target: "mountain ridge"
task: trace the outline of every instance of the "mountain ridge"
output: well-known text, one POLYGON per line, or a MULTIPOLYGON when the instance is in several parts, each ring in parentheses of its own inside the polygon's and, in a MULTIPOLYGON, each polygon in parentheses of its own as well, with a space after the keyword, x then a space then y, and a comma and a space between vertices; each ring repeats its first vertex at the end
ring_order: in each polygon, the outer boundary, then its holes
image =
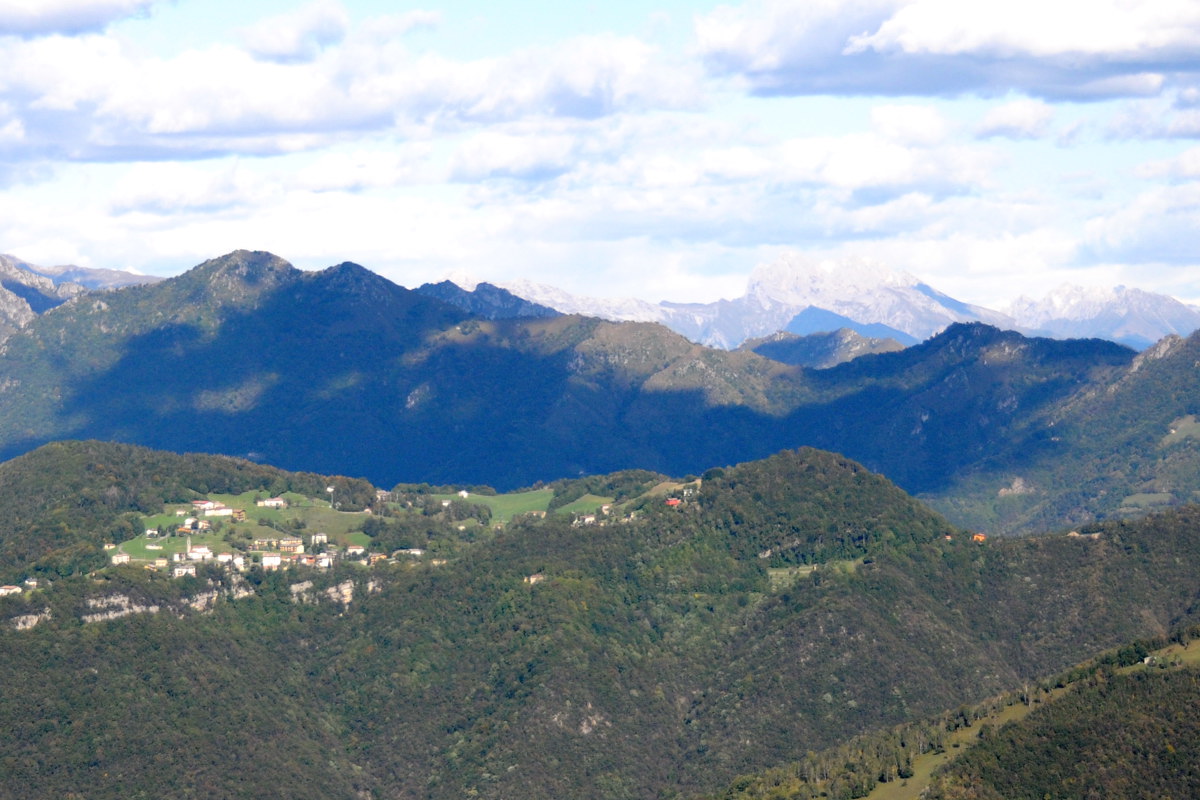
POLYGON ((1184 357, 1153 359, 1172 339, 1141 354, 1110 341, 1031 338, 978 323, 956 323, 921 344, 816 370, 773 361, 751 352, 705 348, 655 323, 614 323, 578 316, 487 319, 388 280, 352 263, 304 272, 269 254, 236 251, 165 282, 81 297, 42 314, 0 345, 0 453, 13 456, 56 438, 101 438, 181 451, 206 451, 253 457, 289 468, 362 475, 384 484, 401 481, 492 485, 502 489, 629 468, 681 475, 805 445, 844 453, 923 497, 954 520, 993 532, 1029 531, 1185 502, 1199 496, 1200 451, 1194 451, 1188 398, 1200 391, 1184 357))
POLYGON ((575 296, 554 287, 520 281, 501 284, 515 295, 567 313, 580 313, 609 320, 657 321, 696 342, 732 350, 747 340, 766 336, 781 330, 805 334, 849 327, 866 336, 895 338, 908 346, 928 338, 954 322, 978 321, 1031 335, 1058 338, 1105 338, 1142 350, 1168 333, 1186 335, 1200 327, 1200 310, 1165 295, 1120 287, 1110 290, 1062 286, 1038 301, 1021 296, 999 311, 957 300, 908 273, 866 260, 817 261, 787 252, 775 260, 755 267, 742 296, 705 303, 650 302, 633 299, 604 299, 575 296))

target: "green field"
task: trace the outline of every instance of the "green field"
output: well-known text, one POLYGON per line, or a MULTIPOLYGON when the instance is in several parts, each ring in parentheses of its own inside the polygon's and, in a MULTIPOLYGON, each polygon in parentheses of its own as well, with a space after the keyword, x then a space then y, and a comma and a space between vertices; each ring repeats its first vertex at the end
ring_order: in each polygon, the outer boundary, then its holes
MULTIPOLYGON (((154 539, 142 536, 122 543, 109 553, 122 552, 129 554, 132 559, 150 561, 160 557, 169 558, 173 553, 182 552, 186 549, 189 537, 173 535, 154 539), (161 549, 150 549, 156 546, 161 549)), ((195 533, 189 536, 193 546, 208 545, 214 553, 232 549, 223 534, 195 533)))
POLYGON ((843 572, 854 572, 864 561, 861 559, 832 561, 821 564, 813 564, 776 568, 767 568, 769 584, 772 590, 780 590, 795 583, 799 578, 809 575, 818 569, 822 569, 843 572))
MULTIPOLYGON (((483 495, 471 494, 464 501, 487 507, 491 510, 493 524, 507 524, 516 516, 533 511, 546 511, 553 496, 553 489, 540 489, 497 495, 483 495)), ((463 500, 456 494, 432 495, 435 500, 463 500)))
POLYGON ((1175 499, 1173 495, 1169 493, 1138 493, 1124 498, 1121 503, 1121 509, 1136 509, 1140 511, 1156 507, 1168 506, 1174 503, 1175 499))
POLYGON ((599 512, 601 506, 614 503, 614 499, 609 497, 603 497, 590 494, 586 494, 576 500, 557 509, 555 513, 568 514, 595 514, 599 512))
POLYGON ((1200 439, 1200 424, 1197 420, 1195 415, 1188 415, 1172 421, 1168 433, 1160 442, 1160 446, 1168 446, 1182 442, 1189 439, 1200 439))
POLYGON ((331 542, 339 545, 358 544, 369 546, 371 538, 359 531, 367 512, 343 512, 333 510, 324 498, 309 498, 293 493, 284 495, 290 506, 280 509, 259 507, 254 503, 265 496, 263 492, 247 492, 239 495, 211 494, 207 498, 232 508, 244 510, 248 519, 236 523, 229 517, 206 517, 194 514, 190 504, 177 503, 165 505, 163 513, 143 518, 143 528, 159 529, 170 534, 159 538, 139 537, 121 544, 116 550, 127 553, 134 559, 151 560, 185 550, 187 537, 176 534, 176 529, 188 515, 211 521, 219 531, 190 534, 193 545, 209 545, 214 552, 232 549, 227 537, 278 538, 284 535, 299 535, 307 541, 312 532, 328 533, 331 542), (176 514, 177 509, 185 511, 183 516, 176 514), (298 521, 304 524, 296 531, 298 521), (149 549, 157 544, 162 549, 149 549))

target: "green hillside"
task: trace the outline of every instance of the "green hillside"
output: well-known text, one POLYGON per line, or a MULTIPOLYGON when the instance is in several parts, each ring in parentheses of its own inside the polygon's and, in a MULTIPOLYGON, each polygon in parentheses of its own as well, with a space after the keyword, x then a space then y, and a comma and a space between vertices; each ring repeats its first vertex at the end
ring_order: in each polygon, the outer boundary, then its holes
POLYGON ((375 490, 365 480, 287 472, 239 459, 195 454, 180 455, 133 446, 99 442, 57 442, 0 465, 0 580, 14 581, 20 577, 70 575, 107 564, 104 543, 119 543, 143 535, 149 517, 161 514, 166 503, 185 504, 212 494, 236 494, 257 489, 269 496, 292 492, 315 497, 327 497, 326 490, 332 484, 347 509, 361 510, 375 501, 375 490))
POLYGON ((1080 687, 1036 708, 1025 718, 994 730, 982 731, 975 744, 937 774, 926 796, 932 800, 1013 799, 1115 797, 1196 797, 1200 792, 1200 722, 1193 711, 1200 699, 1200 670, 1162 663, 1123 674, 1097 673, 1080 687))
MULTIPOLYGON (((70 577, 44 572, 38 587, 0 598, 0 723, 15 734, 0 740, 5 796, 174 797, 215 796, 650 797, 718 791, 736 777, 803 758, 853 736, 923 719, 1022 685, 1114 646, 1194 620, 1196 593, 1191 563, 1200 549, 1200 511, 1192 509, 1101 527, 1096 538, 1057 536, 978 543, 861 466, 829 453, 803 450, 708 472, 700 482, 653 483, 644 475, 611 475, 606 491, 628 490, 620 517, 580 526, 567 516, 521 517, 499 530, 466 524, 461 507, 391 501, 360 525, 373 547, 446 541, 441 555, 338 563, 333 568, 235 572, 208 562, 184 579, 127 565, 70 577)), ((212 464, 125 446, 58 444, 6 465, 1 487, 32 481, 34 469, 88 486, 97 475, 147 475, 144 492, 220 490, 212 464)), ((298 487, 309 479, 222 458, 250 491, 253 471, 298 487)), ((31 539, 58 506, 47 500, 11 528, 31 539)), ((105 514, 138 514, 135 497, 112 496, 105 514)), ((44 557, 36 551, 12 568, 27 569, 44 557)))

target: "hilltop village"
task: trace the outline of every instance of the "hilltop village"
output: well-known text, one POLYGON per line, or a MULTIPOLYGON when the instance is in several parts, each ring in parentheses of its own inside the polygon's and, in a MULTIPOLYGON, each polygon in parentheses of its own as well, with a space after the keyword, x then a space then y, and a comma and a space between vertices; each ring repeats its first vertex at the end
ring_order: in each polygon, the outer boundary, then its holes
MULTIPOLYGON (((235 499, 202 499, 165 509, 163 515, 147 518, 144 535, 125 542, 105 545, 112 565, 138 565, 176 577, 195 576, 199 564, 214 563, 232 571, 244 572, 254 567, 269 571, 295 566, 329 570, 338 559, 373 565, 396 558, 421 559, 425 554, 424 548, 403 548, 390 553, 370 551, 370 537, 349 527, 372 514, 369 509, 361 512, 341 512, 328 503, 295 495, 262 497, 260 493, 252 497, 241 496, 235 499), (326 522, 331 530, 305 530, 313 520, 326 522)), ((386 503, 387 493, 380 491, 378 501, 386 503)))

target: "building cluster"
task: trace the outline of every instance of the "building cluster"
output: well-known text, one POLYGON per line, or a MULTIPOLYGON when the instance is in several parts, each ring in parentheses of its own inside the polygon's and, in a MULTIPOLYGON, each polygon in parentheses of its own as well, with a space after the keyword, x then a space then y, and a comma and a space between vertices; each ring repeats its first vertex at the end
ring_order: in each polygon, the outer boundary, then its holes
MULTIPOLYGON (((208 518, 225 517, 234 522, 245 521, 247 512, 210 500, 199 500, 191 502, 191 508, 176 509, 176 515, 183 518, 173 531, 179 536, 187 536, 185 549, 146 561, 145 568, 169 572, 173 577, 195 576, 198 565, 211 562, 231 570, 242 572, 256 566, 269 571, 294 566, 330 569, 338 558, 363 560, 373 565, 389 557, 384 553, 368 553, 364 546, 352 545, 341 550, 330 543, 328 535, 323 532, 312 533, 307 540, 297 535, 253 539, 250 554, 230 550, 215 552, 209 544, 193 544, 191 536, 212 530, 212 521, 208 518)), ((118 550, 116 544, 105 544, 105 550, 112 550, 111 563, 115 565, 128 564, 134 560, 130 553, 118 550)), ((255 501, 258 507, 279 509, 288 507, 287 500, 279 496, 255 501)), ((146 529, 146 539, 158 539, 160 532, 156 529, 146 529)), ((162 543, 145 544, 146 550, 163 550, 162 543)))

